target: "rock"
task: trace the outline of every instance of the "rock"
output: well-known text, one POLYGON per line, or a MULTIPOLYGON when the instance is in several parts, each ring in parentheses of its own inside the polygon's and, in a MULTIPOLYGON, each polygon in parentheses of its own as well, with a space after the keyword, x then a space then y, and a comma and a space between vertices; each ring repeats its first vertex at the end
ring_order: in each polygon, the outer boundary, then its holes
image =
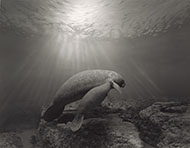
POLYGON ((18 136, 17 135, 17 134, 13 132, 8 132, 10 133, 1 133, 0 136, 0 148, 24 148, 22 144, 21 138, 18 136))
POLYGON ((156 103, 155 103, 151 106, 143 110, 139 113, 139 119, 137 122, 137 126, 139 129, 140 133, 140 137, 146 142, 150 144, 159 148, 189 148, 190 146, 190 105, 185 104, 176 102, 158 102, 156 103))
POLYGON ((41 122, 38 130, 39 134, 38 133, 39 138, 43 143, 44 147, 51 148, 71 148, 69 147, 76 148, 127 148, 142 148, 143 146, 143 142, 139 137, 139 133, 137 129, 132 123, 128 122, 124 122, 118 115, 118 113, 109 113, 105 112, 107 113, 102 114, 102 116, 94 116, 93 118, 89 118, 85 120, 80 130, 74 133, 68 128, 66 124, 61 123, 63 124, 48 123, 43 120, 41 122))

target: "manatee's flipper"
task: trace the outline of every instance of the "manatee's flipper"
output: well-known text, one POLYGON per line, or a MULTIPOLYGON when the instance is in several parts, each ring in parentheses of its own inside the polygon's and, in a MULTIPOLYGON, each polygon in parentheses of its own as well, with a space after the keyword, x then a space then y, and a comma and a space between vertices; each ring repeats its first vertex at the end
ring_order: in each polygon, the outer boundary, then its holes
POLYGON ((57 104, 54 104, 50 106, 46 111, 42 117, 45 121, 49 122, 52 121, 62 114, 62 113, 64 109, 64 107, 56 105, 57 104))
POLYGON ((121 90, 119 85, 113 81, 110 82, 112 82, 112 86, 115 90, 119 92, 119 94, 122 94, 121 90))
POLYGON ((83 123, 84 117, 82 114, 77 114, 72 122, 68 122, 67 124, 70 129, 74 132, 78 131, 81 127, 83 123))

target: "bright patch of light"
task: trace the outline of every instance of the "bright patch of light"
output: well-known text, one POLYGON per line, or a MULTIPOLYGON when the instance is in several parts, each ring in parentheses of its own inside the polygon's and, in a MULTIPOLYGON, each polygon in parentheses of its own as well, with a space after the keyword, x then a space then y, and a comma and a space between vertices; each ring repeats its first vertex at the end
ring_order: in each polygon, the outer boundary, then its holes
POLYGON ((69 15, 69 19, 74 22, 72 23, 74 24, 83 26, 85 25, 87 21, 91 20, 92 21, 94 14, 93 10, 94 11, 96 11, 92 9, 94 8, 89 7, 85 7, 85 4, 84 6, 82 5, 78 5, 76 6, 75 6, 73 10, 69 15))
POLYGON ((90 35, 88 34, 92 33, 93 28, 96 23, 100 23, 97 16, 100 16, 102 12, 101 9, 98 8, 98 3, 94 1, 82 1, 84 2, 79 1, 75 1, 71 3, 72 7, 69 11, 69 13, 67 13, 67 17, 62 18, 67 22, 69 22, 69 24, 67 24, 70 28, 73 34, 77 34, 81 36, 81 37, 85 37, 85 33, 86 34, 90 35))

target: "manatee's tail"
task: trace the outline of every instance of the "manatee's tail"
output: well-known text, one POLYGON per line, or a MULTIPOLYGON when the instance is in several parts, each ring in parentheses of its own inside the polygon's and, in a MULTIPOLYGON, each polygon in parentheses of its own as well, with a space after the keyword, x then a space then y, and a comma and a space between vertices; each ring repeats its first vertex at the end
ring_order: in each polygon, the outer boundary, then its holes
POLYGON ((49 122, 54 120, 55 119, 60 116, 64 109, 64 106, 59 106, 58 104, 54 104, 50 106, 43 115, 42 117, 45 121, 49 122))
POLYGON ((84 117, 84 116, 80 114, 81 115, 77 114, 72 122, 68 122, 67 124, 70 129, 74 132, 78 131, 81 127, 83 123, 84 117))
POLYGON ((69 122, 73 121, 74 117, 76 116, 77 110, 64 110, 62 114, 57 118, 56 122, 59 123, 65 123, 65 124, 69 122))

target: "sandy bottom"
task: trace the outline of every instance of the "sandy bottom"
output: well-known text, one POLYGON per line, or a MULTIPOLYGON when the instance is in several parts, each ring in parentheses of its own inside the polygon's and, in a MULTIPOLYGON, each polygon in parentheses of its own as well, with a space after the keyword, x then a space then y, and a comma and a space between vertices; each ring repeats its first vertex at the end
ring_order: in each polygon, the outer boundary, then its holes
POLYGON ((21 131, 18 132, 18 136, 21 138, 22 142, 24 148, 36 148, 32 143, 32 136, 35 136, 37 132, 37 130, 35 129, 29 129, 21 131))

